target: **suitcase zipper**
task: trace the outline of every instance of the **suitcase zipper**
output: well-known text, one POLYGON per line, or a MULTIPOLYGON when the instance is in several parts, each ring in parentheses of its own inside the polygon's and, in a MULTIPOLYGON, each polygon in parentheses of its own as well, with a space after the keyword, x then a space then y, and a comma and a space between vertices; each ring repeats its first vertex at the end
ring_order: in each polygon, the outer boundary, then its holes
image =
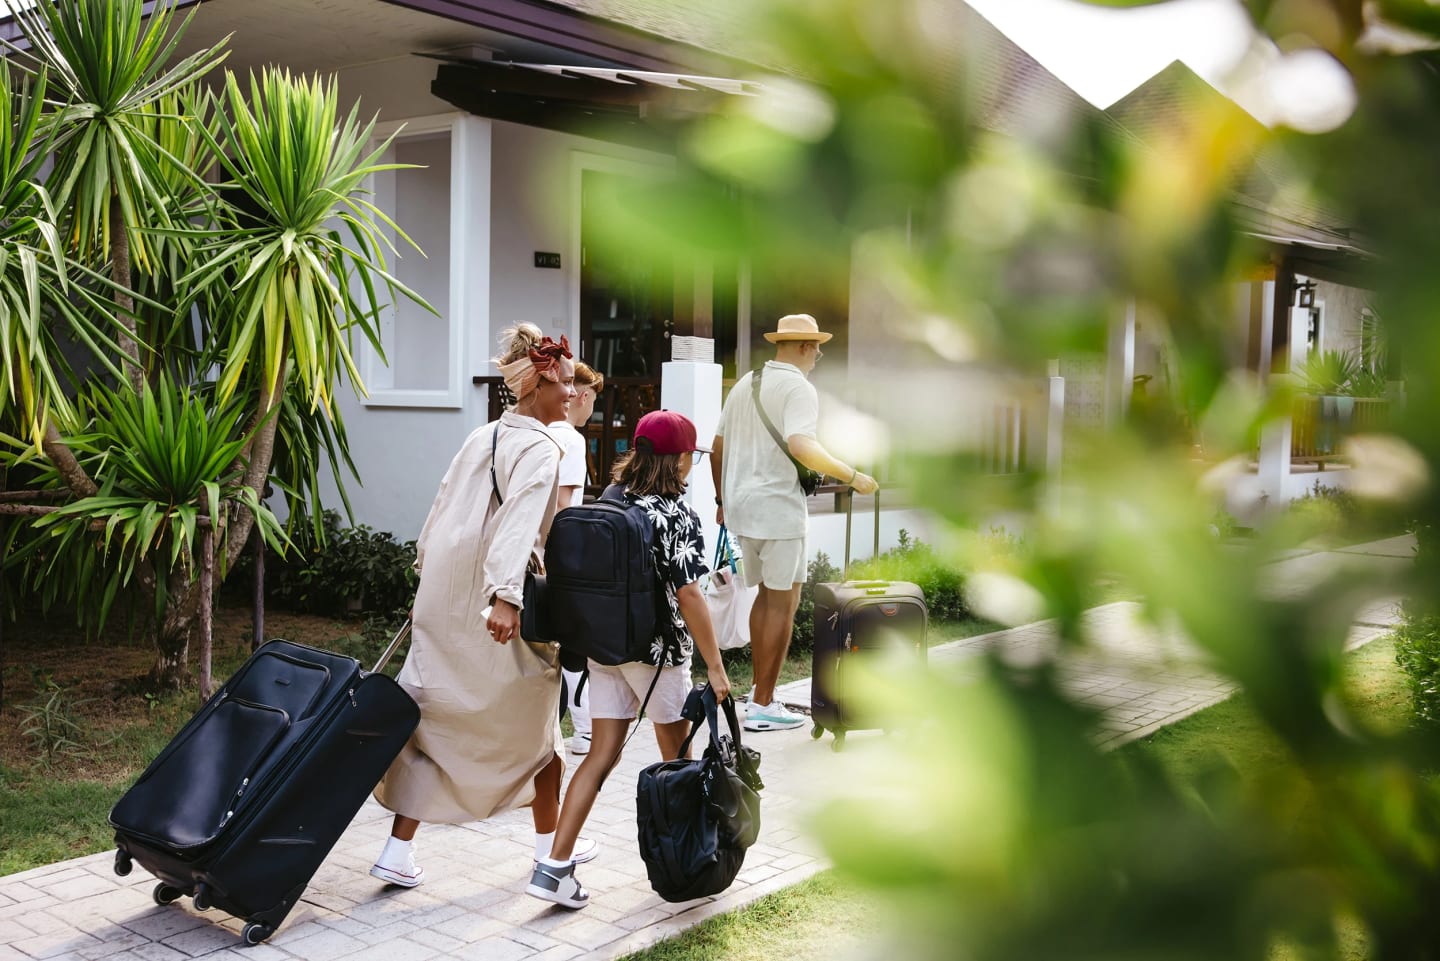
MULTIPOLYGON (((291 747, 292 760, 282 768, 277 768, 267 780, 270 786, 269 790, 256 799, 244 813, 246 817, 240 818, 232 834, 237 835, 264 810, 266 800, 280 790, 290 773, 303 762, 311 745, 320 738, 327 727, 326 722, 338 716, 344 709, 344 702, 338 699, 328 711, 314 717, 311 729, 302 740, 291 747)), ((213 860, 219 861, 233 847, 233 842, 216 849, 213 860)), ((358 710, 358 705, 354 697, 354 687, 346 689, 351 703, 358 710)))
POLYGON ((220 827, 224 827, 234 815, 235 809, 238 805, 239 801, 250 781, 250 777, 245 777, 232 798, 232 806, 227 811, 220 821, 220 827))

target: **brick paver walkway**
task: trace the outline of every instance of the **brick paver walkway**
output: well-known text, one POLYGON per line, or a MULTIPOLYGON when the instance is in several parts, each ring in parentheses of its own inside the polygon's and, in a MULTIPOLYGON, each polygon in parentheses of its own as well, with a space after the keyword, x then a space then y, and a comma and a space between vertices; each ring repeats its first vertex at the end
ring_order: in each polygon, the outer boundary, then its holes
MULTIPOLYGON (((124 961, 176 961, 199 956, 269 961, 351 959, 398 961, 462 958, 507 961, 618 957, 813 875, 826 864, 804 830, 811 803, 828 796, 827 776, 835 767, 828 739, 812 742, 808 729, 752 735, 750 742, 763 752, 764 828, 733 887, 721 896, 672 906, 651 892, 634 843, 634 786, 638 769, 658 758, 647 724, 603 791, 586 832, 602 843, 601 857, 579 871, 593 898, 590 906, 575 914, 524 895, 531 863, 532 826, 526 810, 471 825, 423 827, 416 844, 428 881, 414 891, 386 888, 365 873, 387 834, 388 813, 369 801, 308 888, 302 902, 267 944, 250 948, 238 947, 239 922, 217 911, 195 912, 188 899, 162 908, 151 902, 152 879, 141 868, 125 879, 113 875, 111 854, 106 852, 0 878, 0 961, 64 958, 124 961)), ((1088 612, 1086 627, 1095 644, 1084 656, 1066 655, 1061 676, 1069 689, 1105 710, 1105 744, 1137 738, 1227 697, 1232 688, 1206 671, 1182 638, 1141 624, 1137 605, 1117 602, 1088 612)), ((1398 538, 1329 553, 1298 556, 1273 565, 1273 590, 1294 590, 1341 563, 1401 569, 1413 554, 1413 539, 1398 538)), ((932 664, 961 671, 980 651, 996 647, 1013 659, 1047 656, 1057 643, 1053 626, 1041 623, 940 645, 931 650, 932 664)), ((1352 645, 1378 637, 1395 619, 1395 603, 1388 600, 1367 606, 1351 631, 1352 645)), ((807 680, 784 686, 781 698, 808 707, 807 680)))

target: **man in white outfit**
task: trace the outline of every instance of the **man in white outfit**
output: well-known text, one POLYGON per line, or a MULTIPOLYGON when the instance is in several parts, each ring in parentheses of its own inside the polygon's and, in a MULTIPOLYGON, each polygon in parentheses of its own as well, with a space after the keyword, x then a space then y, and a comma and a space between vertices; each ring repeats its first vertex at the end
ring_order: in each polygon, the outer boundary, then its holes
POLYGON ((774 690, 789 647, 802 586, 807 576, 808 506, 795 463, 843 481, 861 494, 872 494, 878 486, 874 479, 832 456, 816 439, 818 394, 807 378, 822 354, 820 346, 833 336, 820 331, 816 319, 806 313, 782 316, 775 332, 763 335, 776 346, 776 359, 740 378, 726 399, 713 444, 711 463, 717 499, 717 521, 738 537, 743 557, 743 571, 747 585, 759 587, 750 617, 754 686, 746 710, 745 729, 755 731, 794 728, 805 720, 774 699, 774 690), (780 439, 764 424, 756 405, 756 396, 780 439), (758 396, 752 384, 760 377, 758 396))

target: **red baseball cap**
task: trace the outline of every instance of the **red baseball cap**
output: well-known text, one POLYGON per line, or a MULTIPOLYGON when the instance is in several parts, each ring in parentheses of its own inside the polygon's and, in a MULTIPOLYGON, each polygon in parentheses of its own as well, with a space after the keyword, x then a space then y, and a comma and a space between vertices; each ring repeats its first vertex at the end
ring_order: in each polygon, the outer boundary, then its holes
POLYGON ((696 427, 690 419, 675 411, 659 410, 644 414, 636 424, 634 439, 638 447, 642 439, 648 442, 648 449, 653 453, 662 455, 688 453, 694 451, 709 452, 709 448, 697 445, 696 427))

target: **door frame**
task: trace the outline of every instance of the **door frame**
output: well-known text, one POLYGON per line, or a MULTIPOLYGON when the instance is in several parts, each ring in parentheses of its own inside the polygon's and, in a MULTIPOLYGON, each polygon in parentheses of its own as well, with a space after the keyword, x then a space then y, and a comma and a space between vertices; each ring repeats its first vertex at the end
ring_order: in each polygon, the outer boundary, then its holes
POLYGON ((630 176, 659 183, 674 178, 676 166, 674 157, 635 158, 601 154, 577 149, 570 152, 569 174, 571 199, 570 250, 570 263, 575 266, 569 277, 569 320, 570 336, 577 346, 576 354, 579 358, 578 346, 582 344, 581 317, 581 292, 583 269, 582 256, 583 182, 585 172, 592 171, 630 176))

